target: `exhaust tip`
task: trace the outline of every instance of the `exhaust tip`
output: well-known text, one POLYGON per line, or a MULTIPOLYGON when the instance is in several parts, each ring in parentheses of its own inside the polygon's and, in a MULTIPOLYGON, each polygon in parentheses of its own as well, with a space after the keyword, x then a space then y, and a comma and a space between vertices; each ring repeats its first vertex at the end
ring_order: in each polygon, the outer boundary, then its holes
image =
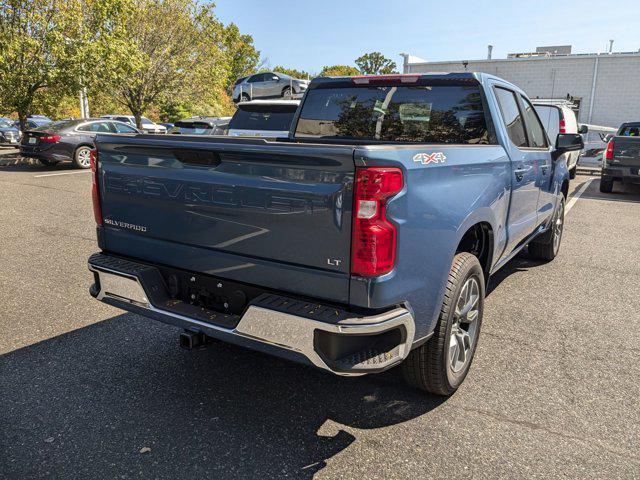
POLYGON ((205 342, 205 335, 199 332, 185 331, 180 334, 179 339, 179 343, 180 347, 186 350, 190 350, 197 347, 204 346, 205 342))

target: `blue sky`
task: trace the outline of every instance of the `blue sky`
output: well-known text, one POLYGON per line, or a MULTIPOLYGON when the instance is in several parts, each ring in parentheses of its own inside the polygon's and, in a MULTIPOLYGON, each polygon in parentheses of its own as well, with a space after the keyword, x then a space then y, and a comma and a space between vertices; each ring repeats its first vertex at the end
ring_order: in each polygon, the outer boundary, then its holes
POLYGON ((535 46, 572 44, 574 53, 605 51, 609 38, 615 39, 614 51, 638 51, 640 47, 640 8, 637 2, 626 1, 606 2, 563 0, 536 2, 502 1, 469 1, 365 0, 361 1, 337 0, 217 0, 217 16, 226 23, 235 22, 244 33, 253 35, 256 46, 271 67, 281 65, 317 73, 324 65, 343 64, 353 65, 355 58, 366 52, 380 51, 400 65, 402 60, 398 53, 405 52, 430 60, 457 60, 485 58, 487 44, 494 44, 494 58, 504 58, 509 53, 535 50, 535 46))

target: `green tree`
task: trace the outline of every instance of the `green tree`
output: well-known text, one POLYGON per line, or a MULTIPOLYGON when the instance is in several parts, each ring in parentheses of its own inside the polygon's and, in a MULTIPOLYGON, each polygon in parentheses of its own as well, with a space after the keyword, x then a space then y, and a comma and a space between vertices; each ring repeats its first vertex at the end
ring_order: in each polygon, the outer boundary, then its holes
POLYGON ((305 71, 281 66, 277 66, 268 71, 279 72, 288 75, 294 78, 300 79, 304 79, 311 78, 312 75, 305 71))
POLYGON ((220 26, 213 16, 213 4, 201 4, 194 0, 160 0, 156 1, 140 0, 130 0, 132 8, 127 11, 121 20, 129 40, 129 51, 120 71, 113 75, 113 83, 117 88, 118 101, 129 109, 140 128, 142 114, 155 103, 186 95, 201 96, 205 89, 213 87, 226 77, 227 72, 222 66, 222 55, 216 43, 220 33, 209 29, 220 26))
POLYGON ((0 9, 0 109, 7 113, 17 112, 21 125, 25 126, 27 116, 34 113, 35 106, 44 106, 51 110, 62 98, 75 94, 80 87, 94 81, 97 77, 96 70, 91 67, 99 64, 102 57, 110 56, 99 47, 111 38, 110 28, 105 20, 116 9, 120 7, 120 0, 3 0, 0 9))
POLYGON ((374 75, 396 73, 396 63, 385 57, 379 52, 371 52, 363 55, 354 61, 363 74, 374 75))
POLYGON ((236 80, 255 72, 258 67, 260 59, 260 53, 253 44, 253 40, 252 36, 240 33, 239 28, 233 22, 220 30, 220 36, 219 41, 229 71, 223 88, 230 89, 236 80))
POLYGON ((332 66, 324 66, 319 76, 351 76, 360 75, 360 71, 356 68, 351 66, 343 65, 336 65, 332 66))

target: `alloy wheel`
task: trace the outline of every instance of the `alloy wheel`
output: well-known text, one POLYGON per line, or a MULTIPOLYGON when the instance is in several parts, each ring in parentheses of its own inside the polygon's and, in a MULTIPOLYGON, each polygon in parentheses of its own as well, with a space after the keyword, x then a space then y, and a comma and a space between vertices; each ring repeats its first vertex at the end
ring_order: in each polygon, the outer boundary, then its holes
POLYGON ((558 252, 562 236, 563 231, 564 219, 564 207, 565 209, 564 200, 558 208, 553 221, 553 250, 556 255, 558 252))
POLYGON ((90 149, 86 147, 82 147, 78 150, 77 157, 78 162, 82 167, 86 168, 90 166, 90 149))
POLYGON ((472 350, 475 345, 480 304, 480 290, 478 279, 474 276, 467 279, 460 292, 458 300, 455 305, 454 316, 449 339, 447 355, 449 368, 455 374, 463 370, 471 358, 472 350))

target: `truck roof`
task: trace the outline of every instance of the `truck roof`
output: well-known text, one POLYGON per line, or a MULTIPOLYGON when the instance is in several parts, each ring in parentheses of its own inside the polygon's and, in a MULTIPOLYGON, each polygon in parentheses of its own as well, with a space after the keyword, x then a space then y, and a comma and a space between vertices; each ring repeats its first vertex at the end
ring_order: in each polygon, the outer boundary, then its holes
POLYGON ((346 76, 326 77, 316 77, 311 81, 310 88, 323 84, 338 83, 358 83, 359 80, 364 82, 368 79, 378 79, 383 80, 385 79, 402 81, 402 79, 410 77, 417 78, 417 82, 424 81, 434 81, 471 82, 475 81, 482 84, 489 79, 496 80, 511 87, 520 92, 524 93, 519 87, 499 77, 481 72, 470 72, 440 72, 418 73, 379 75, 346 76))

